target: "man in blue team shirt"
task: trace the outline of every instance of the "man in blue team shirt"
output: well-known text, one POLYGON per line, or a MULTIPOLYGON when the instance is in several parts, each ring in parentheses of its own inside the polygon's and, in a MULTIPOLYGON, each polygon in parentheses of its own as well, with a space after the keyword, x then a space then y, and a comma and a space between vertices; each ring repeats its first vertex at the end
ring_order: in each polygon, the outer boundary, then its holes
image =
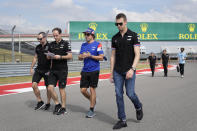
POLYGON ((184 67, 185 61, 187 56, 185 52, 184 53, 184 48, 179 49, 181 50, 180 54, 179 52, 177 56, 178 57, 178 61, 180 69, 180 73, 182 78, 184 77, 184 67))
POLYGON ((96 103, 96 89, 98 82, 99 77, 100 65, 99 61, 102 61, 104 56, 103 50, 102 49, 102 45, 98 42, 93 39, 95 39, 94 30, 90 28, 89 28, 84 32, 83 32, 85 36, 86 42, 81 45, 81 48, 80 53, 78 57, 79 60, 83 60, 84 62, 84 66, 81 72, 80 88, 81 92, 90 102, 90 109, 87 113, 86 116, 87 118, 91 118, 96 115, 95 114, 94 111, 94 107, 96 103), (86 90, 90 87, 90 93, 86 90))

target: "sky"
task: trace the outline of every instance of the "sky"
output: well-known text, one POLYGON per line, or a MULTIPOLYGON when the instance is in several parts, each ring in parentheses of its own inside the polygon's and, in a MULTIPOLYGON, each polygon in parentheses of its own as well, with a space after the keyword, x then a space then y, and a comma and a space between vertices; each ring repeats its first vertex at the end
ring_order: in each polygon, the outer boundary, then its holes
POLYGON ((55 27, 60 27, 65 32, 67 28, 67 23, 70 21, 114 21, 116 14, 122 12, 126 14, 129 22, 197 22, 197 0, 142 0, 135 0, 137 1, 129 0, 0 0, 0 29, 10 30, 13 25, 16 25, 16 31, 18 32, 36 34, 41 31, 51 30, 55 27))

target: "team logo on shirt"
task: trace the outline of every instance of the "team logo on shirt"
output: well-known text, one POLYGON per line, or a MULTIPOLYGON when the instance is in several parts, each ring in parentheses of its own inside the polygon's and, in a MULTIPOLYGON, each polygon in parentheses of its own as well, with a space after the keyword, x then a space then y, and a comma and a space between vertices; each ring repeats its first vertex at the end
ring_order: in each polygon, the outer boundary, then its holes
POLYGON ((64 48, 64 45, 62 44, 61 43, 60 48, 64 48))
POLYGON ((97 48, 93 46, 92 49, 93 50, 95 50, 97 48))
POLYGON ((130 41, 131 41, 132 36, 128 36, 127 40, 130 41))

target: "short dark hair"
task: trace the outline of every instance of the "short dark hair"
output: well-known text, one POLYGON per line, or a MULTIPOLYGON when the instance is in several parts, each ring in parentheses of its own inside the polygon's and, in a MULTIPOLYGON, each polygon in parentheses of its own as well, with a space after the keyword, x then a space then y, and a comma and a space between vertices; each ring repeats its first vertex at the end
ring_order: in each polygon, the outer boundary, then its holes
POLYGON ((62 30, 59 28, 57 27, 53 29, 52 32, 56 30, 56 32, 57 30, 60 35, 62 33, 62 30))
POLYGON ((93 38, 94 39, 95 39, 95 35, 93 34, 91 34, 93 38))
POLYGON ((46 36, 46 33, 44 32, 39 32, 38 35, 42 34, 43 38, 47 37, 46 36))
POLYGON ((120 13, 116 15, 116 19, 118 19, 123 18, 125 22, 126 21, 127 21, 126 15, 124 13, 120 13))
POLYGON ((181 46, 181 50, 184 50, 183 46, 182 48, 181 46))

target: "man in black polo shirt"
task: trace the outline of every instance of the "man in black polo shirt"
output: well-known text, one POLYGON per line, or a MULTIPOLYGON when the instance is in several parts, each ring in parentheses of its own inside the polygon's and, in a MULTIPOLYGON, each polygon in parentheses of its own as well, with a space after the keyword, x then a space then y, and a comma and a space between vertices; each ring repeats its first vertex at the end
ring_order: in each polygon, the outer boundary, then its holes
POLYGON ((157 58, 153 52, 151 52, 151 53, 147 60, 149 63, 151 69, 152 75, 152 77, 154 77, 155 67, 157 59, 157 58))
POLYGON ((112 37, 112 44, 111 65, 111 73, 110 80, 115 83, 116 101, 118 109, 118 115, 119 121, 114 125, 113 129, 119 129, 127 126, 126 119, 123 94, 124 94, 123 87, 125 82, 126 93, 129 98, 133 103, 135 107, 137 120, 141 120, 143 117, 142 105, 137 96, 135 93, 135 87, 136 71, 136 67, 138 62, 140 58, 140 42, 138 42, 138 37, 136 33, 132 31, 127 28, 127 19, 125 15, 126 14, 121 13, 116 16, 116 21, 115 25, 118 27, 119 31, 117 34, 112 37))
POLYGON ((50 106, 50 101, 51 97, 47 87, 47 102, 46 106, 44 103, 41 98, 40 92, 38 88, 38 84, 42 78, 43 76, 45 84, 46 88, 48 85, 48 74, 50 66, 50 60, 47 59, 45 54, 44 53, 48 52, 48 47, 49 45, 46 39, 47 36, 45 32, 40 32, 37 37, 37 38, 40 43, 35 49, 35 53, 31 66, 30 73, 33 75, 32 80, 32 86, 33 90, 38 102, 36 108, 35 106, 35 110, 41 109, 43 106, 46 111, 47 110, 48 110, 50 106), (37 61, 38 61, 37 66, 35 70, 34 72, 33 66, 34 67, 37 61), (45 108, 44 106, 45 105, 45 108))
POLYGON ((164 72, 164 77, 167 77, 168 69, 169 53, 168 55, 166 49, 164 49, 162 54, 161 57, 161 63, 163 64, 164 72))
POLYGON ((49 51, 51 54, 53 53, 54 55, 48 55, 47 57, 50 59, 52 59, 52 65, 49 76, 49 86, 48 88, 54 101, 55 105, 54 114, 59 115, 66 113, 66 94, 65 89, 67 81, 68 68, 67 63, 67 59, 71 59, 72 57, 71 47, 69 43, 61 38, 61 34, 62 32, 60 28, 54 28, 52 31, 55 41, 51 43, 50 42, 49 51), (58 86, 59 84, 59 90, 61 98, 61 103, 62 101, 61 105, 58 100, 58 97, 54 89, 57 83, 57 81, 59 81, 58 86))

